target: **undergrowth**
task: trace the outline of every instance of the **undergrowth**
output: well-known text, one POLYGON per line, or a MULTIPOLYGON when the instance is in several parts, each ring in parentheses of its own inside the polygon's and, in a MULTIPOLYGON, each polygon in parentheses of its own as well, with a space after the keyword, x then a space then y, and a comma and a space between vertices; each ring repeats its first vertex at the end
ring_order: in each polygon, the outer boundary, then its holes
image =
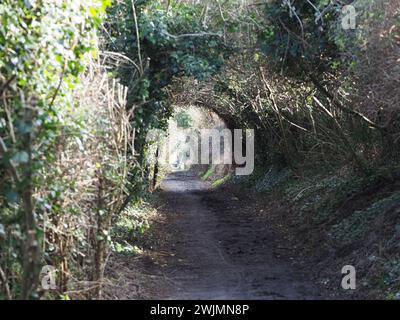
POLYGON ((233 180, 243 186, 251 187, 254 192, 280 202, 283 208, 291 214, 283 218, 291 221, 279 221, 289 227, 290 238, 305 249, 300 255, 307 253, 309 260, 318 259, 318 273, 329 278, 340 271, 340 265, 353 264, 359 272, 359 286, 362 297, 394 299, 400 298, 399 246, 400 236, 400 184, 395 169, 376 168, 371 175, 356 174, 345 169, 325 172, 309 170, 301 175, 289 174, 289 169, 278 170, 273 166, 263 172, 259 167, 251 177, 237 177, 233 180), (327 256, 326 249, 333 253, 327 256))
POLYGON ((152 195, 148 194, 147 197, 139 201, 128 206, 120 215, 116 220, 111 230, 111 238, 112 240, 111 247, 114 253, 121 254, 136 255, 142 253, 141 243, 146 233, 151 227, 151 221, 157 216, 157 211, 153 205, 157 194, 152 195))

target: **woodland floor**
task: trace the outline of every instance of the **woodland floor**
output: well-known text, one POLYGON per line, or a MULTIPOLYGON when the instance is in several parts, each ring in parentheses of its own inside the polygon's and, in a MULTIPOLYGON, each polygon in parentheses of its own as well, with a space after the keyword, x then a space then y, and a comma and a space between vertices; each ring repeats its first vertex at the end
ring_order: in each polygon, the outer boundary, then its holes
MULTIPOLYGON (((274 213, 273 204, 267 205, 264 199, 256 199, 254 195, 234 186, 211 189, 208 183, 200 180, 196 174, 189 172, 171 173, 163 182, 160 193, 159 216, 147 234, 143 254, 135 256, 123 255, 115 255, 111 257, 106 272, 106 276, 110 283, 105 289, 105 298, 112 299, 329 299, 337 297, 336 292, 320 286, 310 266, 299 261, 293 247, 285 242, 284 238, 278 235, 279 223, 273 214, 268 219, 268 213, 274 213)), ((340 285, 341 276, 338 272, 336 284, 340 285)))

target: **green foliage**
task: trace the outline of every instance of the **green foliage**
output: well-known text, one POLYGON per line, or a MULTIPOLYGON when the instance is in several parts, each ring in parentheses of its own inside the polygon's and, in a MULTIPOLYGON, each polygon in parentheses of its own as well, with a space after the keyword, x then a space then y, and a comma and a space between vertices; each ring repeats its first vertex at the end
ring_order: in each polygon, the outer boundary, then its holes
POLYGON ((214 175, 215 171, 215 166, 209 166, 207 170, 208 171, 206 171, 201 175, 201 179, 205 181, 207 180, 214 175))
POLYGON ((338 23, 338 19, 342 5, 325 0, 313 1, 313 5, 306 1, 295 3, 283 2, 279 0, 274 0, 265 5, 264 12, 265 23, 267 24, 265 29, 259 31, 258 39, 260 47, 264 53, 272 58, 278 68, 286 71, 293 75, 303 74, 304 70, 309 70, 322 72, 327 71, 330 63, 338 57, 338 51, 335 43, 331 38, 331 28, 335 28, 338 23))
POLYGON ((137 254, 141 253, 141 249, 137 246, 141 244, 145 234, 151 226, 151 220, 154 219, 156 212, 151 203, 155 199, 145 199, 147 200, 142 200, 138 203, 133 202, 123 211, 114 224, 111 232, 113 241, 112 246, 111 246, 114 251, 120 254, 137 254))
MULTIPOLYGON (((140 38, 136 40, 135 21, 130 0, 114 5, 109 11, 109 16, 113 18, 108 21, 108 27, 112 40, 110 48, 118 52, 123 52, 134 60, 138 60, 138 51, 140 43, 142 59, 145 69, 145 87, 139 85, 133 92, 133 100, 147 101, 148 96, 161 102, 164 97, 160 89, 168 85, 173 77, 177 75, 192 75, 200 79, 204 79, 219 70, 223 62, 223 46, 221 37, 217 32, 200 35, 205 31, 201 23, 200 6, 172 2, 171 6, 167 9, 161 1, 142 1, 136 4, 137 22, 140 38)), ((146 111, 150 108, 149 114, 162 110, 154 110, 156 106, 163 108, 163 104, 153 102, 151 106, 147 106, 146 111)), ((136 87, 138 83, 131 83, 129 75, 126 75, 126 84, 136 87)), ((142 113, 148 123, 149 115, 142 113)))
MULTIPOLYGON (((5 0, 0 3, 0 89, 2 96, 0 103, 0 135, 1 139, 0 176, 0 211, 1 235, 5 240, 0 239, 0 268, 7 278, 7 284, 1 282, 0 295, 6 292, 5 298, 21 297, 22 284, 28 277, 28 273, 35 275, 40 266, 51 264, 58 268, 70 258, 71 266, 76 266, 81 246, 91 247, 90 241, 82 231, 73 227, 85 221, 85 206, 77 194, 90 192, 79 184, 79 173, 63 162, 66 150, 84 156, 90 153, 89 134, 97 134, 99 139, 109 137, 108 133, 92 122, 92 113, 77 95, 77 90, 84 90, 81 77, 92 57, 96 55, 96 33, 106 9, 110 4, 109 0, 74 1, 70 3, 61 1, 39 1, 5 0), (27 230, 34 231, 34 242, 38 247, 38 255, 29 262, 31 270, 22 271, 25 246, 30 245, 27 230), (68 243, 63 237, 68 233, 68 243)), ((61 290, 65 289, 65 277, 59 281, 61 290)), ((110 168, 106 173, 111 176, 117 173, 110 168)), ((28 292, 28 298, 37 296, 36 292, 28 292)), ((74 271, 64 267, 64 272, 74 271)), ((100 143, 98 147, 106 147, 100 143)), ((32 282, 33 290, 36 284, 32 282)))
MULTIPOLYGON (((398 258, 391 261, 390 261, 386 264, 385 265, 382 277, 382 281, 381 285, 384 286, 393 286, 394 288, 398 287, 398 281, 400 277, 400 262, 398 258)), ((395 293, 390 293, 388 299, 393 300, 400 300, 400 291, 394 292, 395 293)))
POLYGON ((275 166, 271 166, 271 167, 261 180, 259 180, 255 185, 255 189, 259 192, 270 192, 279 187, 286 182, 292 177, 292 172, 287 168, 280 169, 275 166))
POLYGON ((168 84, 173 76, 178 75, 194 76, 199 79, 204 79, 216 72, 222 66, 223 62, 224 47, 221 35, 218 31, 208 30, 202 25, 201 14, 202 6, 198 5, 188 5, 183 2, 179 3, 173 2, 168 11, 161 2, 156 1, 152 1, 140 7, 139 27, 144 50, 150 59, 150 72, 152 79, 156 81, 158 85, 164 86, 168 84))
POLYGON ((400 200, 400 191, 385 198, 378 200, 364 210, 358 210, 351 214, 351 216, 347 217, 332 227, 332 233, 333 237, 345 243, 361 239, 368 232, 374 229, 379 218, 386 214, 397 207, 400 200))
POLYGON ((175 120, 177 124, 178 128, 180 128, 187 129, 191 127, 193 121, 192 120, 190 116, 190 115, 183 111, 181 111, 175 115, 175 120))
POLYGON ((231 181, 232 175, 229 174, 225 176, 212 182, 212 188, 217 188, 228 182, 230 179, 231 181))

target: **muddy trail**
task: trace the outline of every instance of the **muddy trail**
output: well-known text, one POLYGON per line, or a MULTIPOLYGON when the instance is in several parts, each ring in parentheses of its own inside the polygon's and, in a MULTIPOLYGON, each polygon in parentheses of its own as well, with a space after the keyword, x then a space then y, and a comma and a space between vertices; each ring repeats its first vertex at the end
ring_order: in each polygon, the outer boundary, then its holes
POLYGON ((112 290, 108 290, 107 297, 117 299, 321 299, 321 295, 308 274, 294 267, 290 262, 277 255, 279 244, 275 239, 268 225, 257 220, 248 210, 246 194, 228 194, 219 190, 212 190, 207 182, 201 181, 196 174, 189 172, 177 172, 169 175, 162 183, 161 200, 162 204, 159 210, 165 219, 154 228, 152 237, 157 239, 145 253, 136 257, 121 257, 111 262, 110 277, 116 279, 112 290))

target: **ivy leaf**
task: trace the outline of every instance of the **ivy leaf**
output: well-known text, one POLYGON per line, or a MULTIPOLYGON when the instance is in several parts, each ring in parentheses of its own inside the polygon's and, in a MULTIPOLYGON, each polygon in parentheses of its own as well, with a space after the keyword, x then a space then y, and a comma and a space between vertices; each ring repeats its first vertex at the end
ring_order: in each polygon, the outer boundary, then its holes
POLYGON ((18 193, 12 190, 7 190, 5 193, 6 198, 8 203, 10 204, 14 204, 18 202, 19 201, 19 197, 18 193))
POLYGON ((33 124, 28 122, 19 122, 17 125, 17 129, 19 133, 24 134, 26 134, 32 132, 33 126, 33 124))
POLYGON ((23 163, 27 163, 29 161, 29 157, 27 152, 23 151, 19 151, 13 156, 11 160, 15 163, 18 164, 23 163))

